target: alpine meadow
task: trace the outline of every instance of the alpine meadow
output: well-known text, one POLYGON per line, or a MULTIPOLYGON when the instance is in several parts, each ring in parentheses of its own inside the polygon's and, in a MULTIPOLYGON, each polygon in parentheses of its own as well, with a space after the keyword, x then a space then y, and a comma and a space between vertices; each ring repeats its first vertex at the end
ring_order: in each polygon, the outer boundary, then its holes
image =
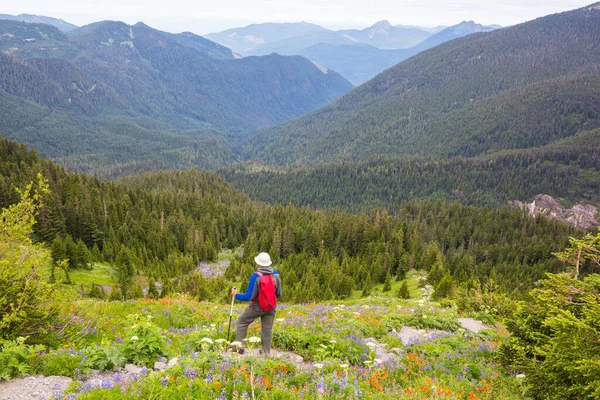
POLYGON ((279 400, 317 399, 600 400, 600 5, 568 0, 561 6, 525 0, 516 5, 470 0, 451 3, 437 0, 332 4, 317 0, 274 2, 229 0, 213 4, 180 0, 167 4, 89 0, 81 3, 32 1, 0 8, 0 400, 124 399, 279 400))

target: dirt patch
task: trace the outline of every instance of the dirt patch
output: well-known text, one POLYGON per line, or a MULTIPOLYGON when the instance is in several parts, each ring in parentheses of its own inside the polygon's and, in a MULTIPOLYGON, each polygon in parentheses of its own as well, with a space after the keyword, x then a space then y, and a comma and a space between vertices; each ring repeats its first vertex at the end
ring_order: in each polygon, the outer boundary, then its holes
POLYGON ((470 318, 459 318, 458 320, 462 327, 462 328, 470 331, 476 333, 482 330, 490 328, 488 326, 484 324, 480 321, 470 318))
POLYGON ((0 383, 0 400, 27 400, 34 399, 38 400, 42 399, 46 400, 61 394, 73 380, 71 378, 60 376, 51 376, 47 377, 41 376, 28 376, 28 377, 16 379, 0 383))

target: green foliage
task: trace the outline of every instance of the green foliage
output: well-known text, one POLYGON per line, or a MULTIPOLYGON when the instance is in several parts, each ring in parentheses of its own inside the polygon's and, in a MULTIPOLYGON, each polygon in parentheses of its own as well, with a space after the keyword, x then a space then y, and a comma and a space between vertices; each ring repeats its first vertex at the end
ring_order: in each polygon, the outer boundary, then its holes
POLYGON ((38 245, 32 244, 31 237, 35 220, 40 204, 41 196, 48 191, 46 181, 38 174, 38 189, 33 191, 31 182, 21 193, 21 201, 1 210, 0 220, 4 222, 0 226, 0 303, 0 338, 14 338, 20 336, 32 336, 32 340, 37 340, 52 327, 60 305, 60 300, 54 291, 52 284, 48 283, 50 275, 49 251, 38 245))
POLYGON ((405 279, 395 295, 399 298, 406 299, 410 299, 410 292, 408 286, 408 281, 406 280, 405 279))
POLYGON ((451 298, 454 296, 454 281, 450 274, 449 270, 442 278, 436 286, 432 296, 434 299, 438 299, 451 298))
POLYGON ((563 399, 568 398, 597 399, 600 395, 600 368, 598 361, 600 354, 600 346, 598 342, 600 335, 600 275, 590 275, 581 281, 573 278, 566 274, 548 274, 546 279, 541 282, 541 287, 530 292, 531 301, 520 303, 517 311, 507 325, 512 335, 502 347, 499 358, 506 367, 524 374, 526 382, 529 388, 528 395, 535 399, 563 399))
POLYGON ((94 348, 88 348, 83 351, 86 357, 83 362, 84 366, 90 369, 107 370, 116 367, 122 367, 127 361, 127 359, 123 353, 123 348, 103 339, 101 345, 94 348))
POLYGON ((253 199, 270 203, 299 205, 330 209, 338 207, 353 212, 368 212, 377 207, 388 207, 406 202, 422 199, 453 201, 480 206, 498 207, 505 206, 509 200, 531 200, 540 193, 546 193, 575 202, 600 202, 600 156, 600 130, 595 129, 539 148, 506 151, 470 158, 449 158, 412 156, 380 157, 365 161, 325 164, 312 167, 276 167, 255 163, 238 164, 220 169, 219 173, 235 187, 242 190, 253 199))
POLYGON ((477 282, 473 285, 466 283, 461 284, 457 290, 456 299, 456 303, 459 311, 469 313, 480 313, 494 316, 509 317, 513 315, 517 307, 517 302, 504 293, 498 291, 498 287, 491 281, 483 287, 477 282))
POLYGON ((0 381, 9 379, 13 377, 20 376, 31 371, 31 360, 36 357, 38 353, 45 348, 42 346, 29 346, 25 344, 26 338, 22 337, 19 337, 12 341, 3 341, 0 353, 0 381))
POLYGON ((569 237, 570 247, 566 249, 562 252, 554 253, 557 258, 573 266, 573 271, 571 272, 576 280, 579 276, 580 272, 580 268, 586 260, 590 260, 595 266, 600 267, 600 232, 595 236, 589 233, 580 239, 569 237))
POLYGON ((79 378, 84 368, 83 358, 81 354, 75 354, 72 348, 68 350, 53 351, 39 357, 39 358, 35 363, 35 373, 46 376, 68 376, 74 378, 79 378))
POLYGON ((157 356, 164 354, 166 341, 159 327, 151 321, 152 316, 148 315, 145 318, 138 314, 134 314, 127 317, 130 324, 129 328, 127 332, 128 337, 123 340, 123 354, 127 360, 135 364, 149 366, 153 366, 157 356))

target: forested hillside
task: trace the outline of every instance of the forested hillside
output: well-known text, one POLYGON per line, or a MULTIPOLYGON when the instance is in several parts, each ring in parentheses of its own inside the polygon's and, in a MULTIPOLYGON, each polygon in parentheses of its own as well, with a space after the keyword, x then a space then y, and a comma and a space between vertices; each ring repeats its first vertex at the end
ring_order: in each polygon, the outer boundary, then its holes
POLYGON ((117 171, 138 172, 159 167, 208 168, 232 161, 231 147, 258 130, 306 113, 333 100, 351 89, 352 85, 333 71, 323 72, 305 58, 273 56, 235 59, 229 49, 190 33, 172 34, 155 30, 141 23, 131 26, 118 22, 100 22, 70 31, 68 35, 49 25, 0 20, 0 95, 4 99, 0 108, 0 130, 5 136, 19 140, 68 166, 78 169, 93 167, 101 174, 113 174, 117 171), (22 119, 13 117, 15 110, 22 119))
POLYGON ((600 125, 598 86, 600 69, 600 7, 591 6, 574 11, 553 15, 508 28, 486 33, 475 34, 437 46, 391 68, 332 104, 304 117, 263 132, 246 143, 245 154, 247 158, 260 158, 269 163, 307 165, 333 161, 367 160, 374 155, 476 156, 487 152, 508 149, 520 149, 541 146, 600 125))
MULTIPOLYGON (((565 266, 551 254, 566 247, 568 235, 579 235, 578 231, 560 223, 526 216, 521 210, 498 209, 494 210, 441 202, 414 202, 388 211, 380 209, 368 214, 354 215, 336 211, 327 212, 292 206, 267 206, 252 202, 240 192, 234 190, 221 178, 209 172, 159 172, 130 178, 118 183, 111 183, 87 176, 67 172, 16 143, 2 139, 0 147, 0 207, 5 207, 19 199, 15 189, 35 180, 38 171, 49 180, 50 193, 45 196, 35 229, 36 238, 52 247, 55 257, 70 259, 67 271, 85 267, 91 261, 107 262, 119 268, 129 264, 136 275, 150 276, 198 296, 210 296, 212 285, 199 275, 189 275, 202 259, 214 259, 222 247, 233 248, 243 244, 244 255, 234 259, 224 278, 243 281, 253 269, 253 256, 260 251, 268 251, 277 263, 287 289, 287 301, 345 298, 356 289, 368 293, 373 286, 395 276, 402 278, 411 268, 435 270, 438 278, 450 273, 454 282, 472 285, 474 279, 484 284, 491 279, 507 291, 524 292, 547 271, 561 271, 565 266)), ((122 287, 123 293, 129 293, 130 288, 122 287)))
POLYGON ((522 199, 531 200, 537 195, 543 193, 562 198, 570 202, 581 202, 600 203, 600 130, 596 129, 554 142, 549 145, 531 149, 501 151, 490 155, 471 158, 458 157, 447 159, 418 156, 382 157, 368 161, 333 163, 308 168, 278 167, 252 162, 230 166, 219 170, 220 174, 235 187, 242 190, 253 199, 273 203, 285 204, 289 203, 317 208, 340 208, 351 211, 358 212, 420 199, 437 199, 479 206, 500 207, 507 205, 509 200, 522 199))

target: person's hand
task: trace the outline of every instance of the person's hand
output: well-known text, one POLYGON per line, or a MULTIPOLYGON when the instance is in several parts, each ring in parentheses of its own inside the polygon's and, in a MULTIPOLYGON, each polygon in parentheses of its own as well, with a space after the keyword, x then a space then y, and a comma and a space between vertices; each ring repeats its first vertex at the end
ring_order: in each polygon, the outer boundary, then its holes
POLYGON ((235 287, 233 289, 232 287, 231 295, 232 293, 232 297, 236 295, 238 292, 235 287))

